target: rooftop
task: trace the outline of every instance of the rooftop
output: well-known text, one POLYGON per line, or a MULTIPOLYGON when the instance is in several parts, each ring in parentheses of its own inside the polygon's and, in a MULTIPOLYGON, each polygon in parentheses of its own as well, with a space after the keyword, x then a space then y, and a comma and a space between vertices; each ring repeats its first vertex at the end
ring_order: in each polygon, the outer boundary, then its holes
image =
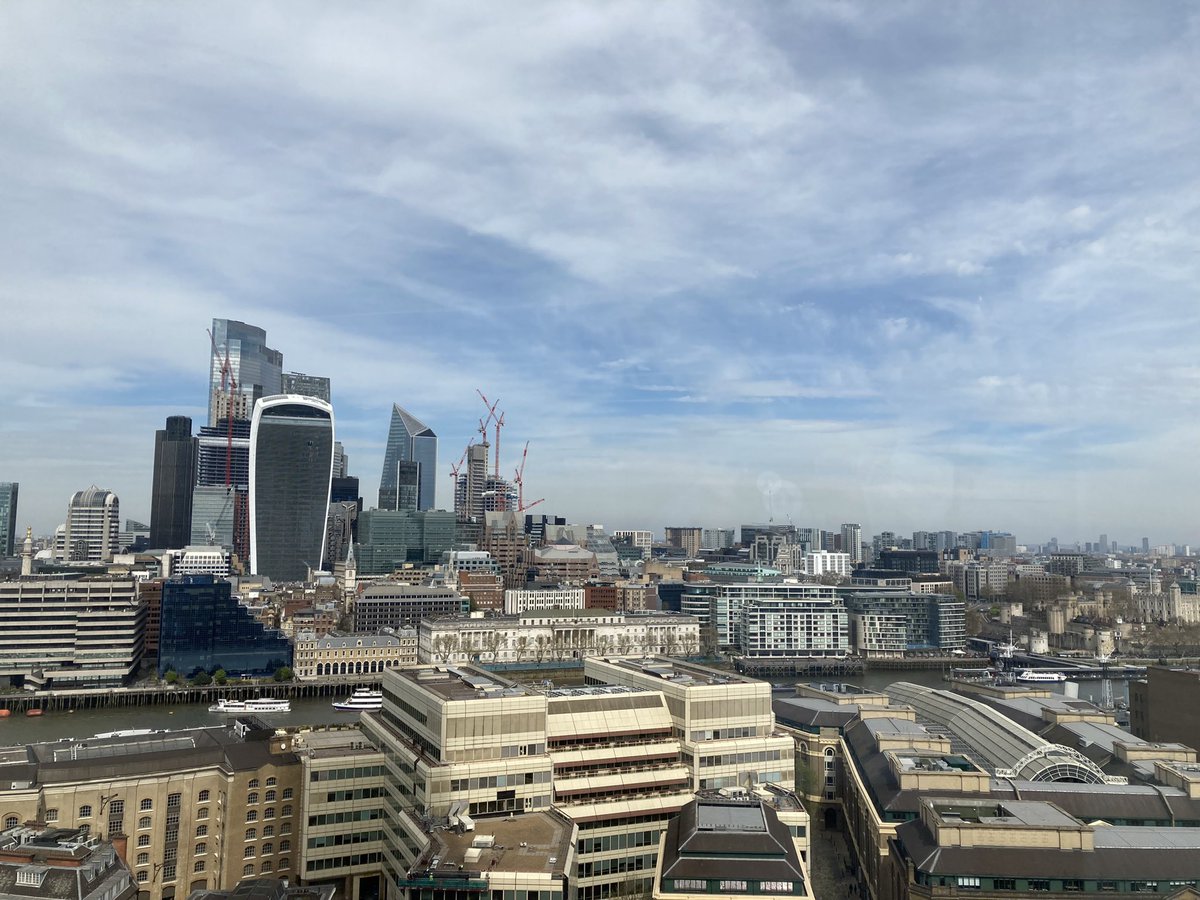
POLYGON ((438 696, 443 700, 452 701, 530 696, 535 696, 536 692, 487 671, 470 666, 429 666, 413 669, 390 669, 384 678, 394 675, 438 696))
POLYGON ((526 813, 512 816, 474 819, 474 830, 460 834, 448 829, 437 829, 431 834, 432 843, 416 861, 413 872, 423 870, 432 875, 479 876, 486 872, 549 873, 558 876, 565 875, 575 838, 574 824, 560 813, 547 811, 526 813))
POLYGON ((639 658, 631 657, 603 658, 599 661, 645 675, 659 678, 670 683, 699 686, 706 685, 746 684, 762 685, 769 691, 769 685, 761 680, 744 676, 738 673, 685 662, 675 658, 656 656, 639 658))

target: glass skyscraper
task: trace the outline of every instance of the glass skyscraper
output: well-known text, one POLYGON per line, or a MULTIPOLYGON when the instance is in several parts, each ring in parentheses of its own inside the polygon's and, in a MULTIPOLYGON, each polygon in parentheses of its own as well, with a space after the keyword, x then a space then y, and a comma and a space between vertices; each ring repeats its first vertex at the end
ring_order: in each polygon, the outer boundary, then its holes
POLYGON ((237 390, 233 395, 233 419, 238 420, 249 420, 256 401, 262 397, 279 394, 282 389, 283 353, 266 346, 266 330, 235 320, 213 319, 212 332, 215 348, 210 357, 209 426, 217 425, 227 417, 227 395, 221 384, 221 373, 224 360, 227 354, 237 390))
POLYGON ((0 557, 12 557, 14 553, 14 537, 16 530, 16 518, 19 483, 0 482, 0 557))
POLYGON ((249 511, 251 572, 278 581, 300 581, 306 577, 308 568, 321 568, 333 465, 334 422, 332 405, 316 398, 293 395, 278 395, 261 399, 255 405, 251 426, 249 511))
POLYGON ((189 543, 191 535, 192 503, 198 455, 197 439, 192 435, 192 419, 184 416, 167 417, 165 428, 156 432, 151 505, 149 546, 160 549, 175 549, 184 547, 189 543))
POLYGON ((379 508, 385 510, 411 509, 426 510, 434 508, 437 459, 437 436, 432 430, 398 405, 394 403, 388 436, 379 492, 379 508), (402 466, 401 463, 414 463, 418 466, 415 474, 417 487, 415 507, 408 505, 410 495, 401 488, 405 482, 411 485, 413 474, 411 468, 402 466))
POLYGON ((157 669, 160 677, 171 669, 186 677, 202 671, 211 672, 219 668, 231 674, 271 674, 281 667, 292 665, 292 645, 281 632, 266 627, 232 596, 230 583, 210 575, 195 575, 165 581, 162 586, 161 613, 157 669))

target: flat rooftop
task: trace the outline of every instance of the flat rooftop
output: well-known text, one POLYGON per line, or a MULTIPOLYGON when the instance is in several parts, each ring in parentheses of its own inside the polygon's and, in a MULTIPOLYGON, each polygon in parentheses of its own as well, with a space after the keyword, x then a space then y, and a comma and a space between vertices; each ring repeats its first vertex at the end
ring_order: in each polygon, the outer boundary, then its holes
POLYGON ((600 661, 639 673, 659 678, 670 683, 690 685, 759 684, 768 685, 764 681, 734 672, 685 662, 674 658, 658 656, 654 657, 630 657, 602 658, 600 661))
POLYGON ((318 730, 296 733, 296 752, 307 751, 308 755, 314 758, 340 757, 357 752, 373 752, 375 748, 365 737, 358 727, 334 730, 318 730))
POLYGON ((965 799, 941 802, 935 801, 932 805, 939 818, 946 823, 964 822, 970 824, 1037 827, 1079 828, 1082 823, 1052 804, 1044 801, 1026 801, 1014 800, 973 802, 965 799))
POLYGON ((479 818, 474 820, 475 830, 459 834, 449 829, 438 829, 433 832, 431 845, 417 861, 414 871, 424 867, 434 874, 481 873, 490 871, 563 875, 574 841, 573 824, 560 814, 546 811, 499 817, 479 818), (490 842, 492 846, 476 846, 490 842))
POLYGON ((455 701, 525 696, 534 696, 536 692, 487 671, 469 666, 433 666, 414 669, 392 669, 399 677, 437 695, 444 700, 455 701))

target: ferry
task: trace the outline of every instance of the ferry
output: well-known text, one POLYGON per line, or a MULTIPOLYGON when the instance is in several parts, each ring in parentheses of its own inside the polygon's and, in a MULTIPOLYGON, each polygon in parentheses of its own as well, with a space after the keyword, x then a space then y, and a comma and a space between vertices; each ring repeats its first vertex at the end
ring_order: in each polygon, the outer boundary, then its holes
POLYGON ((1055 683, 1067 681, 1067 677, 1063 674, 1058 672, 1038 671, 1026 669, 1019 673, 1015 678, 1019 681, 1028 683, 1031 682, 1038 682, 1055 683))
POLYGON ((344 711, 377 711, 381 709, 383 696, 381 691, 364 688, 360 688, 355 690, 352 696, 341 702, 334 702, 332 705, 335 710, 344 711))
POLYGON ((290 712, 290 699, 256 698, 243 701, 220 698, 215 705, 209 707, 209 712, 219 714, 263 713, 281 713, 290 712))

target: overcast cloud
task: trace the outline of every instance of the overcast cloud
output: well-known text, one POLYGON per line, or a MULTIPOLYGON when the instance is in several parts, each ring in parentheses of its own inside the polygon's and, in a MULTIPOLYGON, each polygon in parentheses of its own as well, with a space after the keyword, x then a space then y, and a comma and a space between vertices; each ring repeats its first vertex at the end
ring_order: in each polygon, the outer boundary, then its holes
POLYGON ((1200 18, 1191 3, 514 3, 510 4, 60 3, 13 0, 0 6, 0 299, 5 314, 0 479, 21 481, 20 523, 48 533, 62 518, 69 494, 94 482, 121 495, 123 516, 147 520, 154 430, 169 413, 204 418, 209 322, 216 315, 260 324, 291 370, 331 376, 339 430, 369 503, 375 497, 390 404, 398 401, 436 429, 448 471, 482 411, 477 386, 507 409, 506 471, 529 439, 528 488, 546 511, 614 527, 729 526, 770 517, 818 527, 859 520, 866 530, 1011 529, 1023 541, 1111 538, 1200 543, 1195 523, 1200 303, 1200 18))

